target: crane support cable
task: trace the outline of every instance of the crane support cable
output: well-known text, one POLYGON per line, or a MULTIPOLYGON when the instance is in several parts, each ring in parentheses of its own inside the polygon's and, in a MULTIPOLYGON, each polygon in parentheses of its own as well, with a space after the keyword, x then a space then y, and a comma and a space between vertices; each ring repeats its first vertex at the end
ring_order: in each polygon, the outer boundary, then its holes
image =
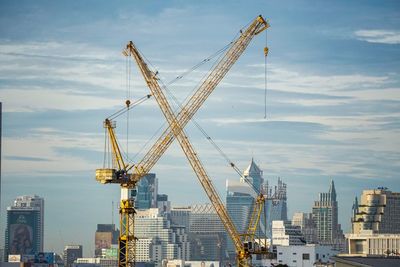
POLYGON ((149 94, 147 95, 142 97, 137 100, 129 105, 128 107, 125 107, 117 111, 105 119, 113 120, 115 119, 129 110, 138 105, 144 102, 152 96, 153 95, 149 94))

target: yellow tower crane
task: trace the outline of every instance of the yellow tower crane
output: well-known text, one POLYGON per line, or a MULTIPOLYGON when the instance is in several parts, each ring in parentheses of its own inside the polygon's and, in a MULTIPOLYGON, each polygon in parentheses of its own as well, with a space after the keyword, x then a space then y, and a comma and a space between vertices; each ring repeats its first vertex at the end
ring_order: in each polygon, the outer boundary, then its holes
MULTIPOLYGON (((236 249, 237 255, 237 263, 239 267, 251 265, 251 255, 253 253, 242 239, 231 219, 211 180, 208 175, 189 140, 178 117, 174 113, 158 82, 158 78, 156 77, 156 73, 152 72, 132 42, 130 42, 127 46, 125 54, 132 56, 135 60, 152 94, 156 100, 168 123, 173 135, 178 141, 189 162, 198 178, 213 206, 220 218, 227 231, 232 239, 236 249)), ((268 28, 268 24, 260 15, 249 27, 249 36, 253 36, 268 28)), ((183 109, 183 114, 185 113, 185 109, 183 109)), ((253 228, 249 231, 253 232, 253 228)))
MULTIPOLYGON (((126 164, 123 159, 114 130, 115 124, 112 120, 106 119, 104 123, 111 144, 113 160, 112 168, 102 168, 96 170, 96 180, 103 184, 115 183, 121 185, 120 222, 120 229, 118 262, 120 267, 133 266, 135 262, 134 209, 134 199, 129 196, 129 189, 134 188, 139 180, 148 173, 176 137, 184 150, 209 197, 235 244, 240 265, 244 265, 249 256, 247 252, 243 250, 243 244, 218 195, 188 140, 182 137, 184 127, 189 121, 244 51, 254 36, 267 29, 269 25, 262 16, 258 16, 246 29, 242 31, 239 37, 231 43, 231 46, 193 95, 186 103, 175 117, 157 81, 156 74, 149 70, 147 66, 131 41, 123 52, 125 56, 133 56, 137 62, 147 84, 151 89, 153 96, 157 95, 156 99, 163 111, 170 125, 163 133, 138 164, 126 164)), ((127 102, 127 110, 131 103, 127 102)))

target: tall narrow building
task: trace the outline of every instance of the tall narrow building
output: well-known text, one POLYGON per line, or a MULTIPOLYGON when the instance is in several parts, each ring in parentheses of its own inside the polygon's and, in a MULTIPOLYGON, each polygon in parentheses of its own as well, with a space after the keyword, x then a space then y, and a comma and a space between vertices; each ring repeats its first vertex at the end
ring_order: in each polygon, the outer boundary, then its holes
POLYGON ((44 199, 36 195, 31 196, 20 196, 16 198, 12 206, 7 208, 7 225, 5 241, 5 249, 6 259, 9 255, 18 254, 34 254, 43 251, 44 229, 44 199))
POLYGON ((332 179, 328 193, 319 193, 319 200, 314 202, 314 205, 312 211, 312 217, 316 225, 317 231, 317 239, 320 244, 327 244, 331 245, 336 249, 341 251, 345 251, 345 241, 343 233, 340 224, 338 224, 338 205, 335 187, 333 180, 332 179))

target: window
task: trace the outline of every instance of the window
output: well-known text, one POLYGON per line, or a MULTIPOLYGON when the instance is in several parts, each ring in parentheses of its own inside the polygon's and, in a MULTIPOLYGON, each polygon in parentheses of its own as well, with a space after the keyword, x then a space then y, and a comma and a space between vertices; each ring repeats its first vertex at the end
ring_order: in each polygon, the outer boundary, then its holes
POLYGON ((306 253, 305 253, 303 254, 302 255, 302 259, 305 260, 310 260, 310 254, 306 253))
POLYGON ((297 255, 297 253, 295 252, 293 252, 293 255, 297 255))
POLYGON ((282 252, 277 253, 280 255, 282 255, 282 252))

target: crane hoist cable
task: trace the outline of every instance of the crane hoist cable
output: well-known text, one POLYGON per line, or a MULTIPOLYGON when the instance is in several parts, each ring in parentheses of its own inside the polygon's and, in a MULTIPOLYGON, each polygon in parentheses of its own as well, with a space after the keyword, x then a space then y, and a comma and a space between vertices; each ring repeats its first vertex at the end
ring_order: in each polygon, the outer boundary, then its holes
POLYGON ((264 119, 266 119, 267 115, 267 57, 269 50, 267 46, 267 41, 268 31, 265 31, 265 40, 264 57, 264 66, 265 70, 264 77, 264 119))

